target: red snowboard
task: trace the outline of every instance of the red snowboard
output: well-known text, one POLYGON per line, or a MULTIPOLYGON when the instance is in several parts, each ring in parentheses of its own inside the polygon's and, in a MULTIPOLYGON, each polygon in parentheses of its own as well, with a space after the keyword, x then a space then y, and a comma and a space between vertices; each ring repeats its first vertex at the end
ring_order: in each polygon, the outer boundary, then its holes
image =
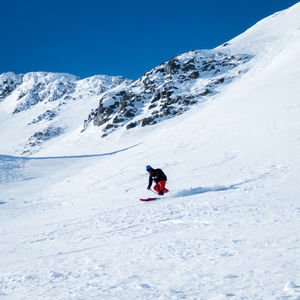
POLYGON ((140 201, 151 201, 159 199, 157 198, 147 198, 143 199, 140 199, 140 201))

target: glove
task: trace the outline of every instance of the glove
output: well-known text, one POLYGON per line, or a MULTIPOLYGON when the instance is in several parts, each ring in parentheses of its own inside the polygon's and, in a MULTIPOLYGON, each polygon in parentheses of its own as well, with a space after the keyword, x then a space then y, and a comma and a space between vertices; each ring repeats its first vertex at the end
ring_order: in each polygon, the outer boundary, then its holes
POLYGON ((149 190, 152 188, 149 186, 146 188, 149 190))

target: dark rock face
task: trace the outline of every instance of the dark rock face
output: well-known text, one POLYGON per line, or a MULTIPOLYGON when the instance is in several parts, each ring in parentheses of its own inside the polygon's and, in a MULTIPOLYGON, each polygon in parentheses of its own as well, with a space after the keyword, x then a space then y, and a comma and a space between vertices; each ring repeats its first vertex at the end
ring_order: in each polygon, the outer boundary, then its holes
POLYGON ((103 134, 102 136, 106 136, 117 129, 124 126, 127 129, 155 124, 162 120, 168 119, 187 111, 193 105, 200 102, 207 101, 208 97, 217 93, 221 85, 231 82, 236 77, 247 70, 246 63, 252 58, 248 55, 240 55, 232 56, 225 53, 213 51, 197 51, 193 50, 160 65, 133 82, 124 88, 117 87, 110 90, 103 94, 99 100, 99 106, 91 111, 84 123, 82 131, 86 130, 91 123, 99 127, 103 134))
POLYGON ((192 72, 189 76, 190 78, 195 79, 199 78, 200 75, 198 71, 196 71, 192 72))
POLYGON ((189 71, 193 71, 196 70, 195 63, 195 58, 193 58, 191 59, 185 63, 184 64, 182 69, 185 73, 189 71))
POLYGON ((4 100, 5 98, 11 94, 11 92, 15 90, 22 82, 22 75, 18 75, 10 72, 9 73, 5 73, 0 75, 0 102, 4 100))
POLYGON ((169 74, 175 74, 180 68, 180 64, 178 60, 179 59, 173 58, 168 62, 167 61, 166 68, 166 72, 169 74))
POLYGON ((142 127, 147 125, 151 125, 157 123, 155 119, 155 116, 151 117, 148 117, 143 119, 141 123, 141 125, 142 127))
POLYGON ((26 154, 31 152, 29 148, 30 147, 34 147, 38 145, 40 145, 46 141, 56 137, 63 133, 64 129, 60 127, 53 127, 51 126, 46 128, 42 131, 37 132, 32 135, 29 139, 24 151, 23 150, 23 154, 26 154))
POLYGON ((137 123, 136 122, 132 122, 130 123, 126 126, 126 130, 127 129, 133 128, 137 126, 137 123))
POLYGON ((44 113, 43 113, 36 118, 31 122, 27 125, 30 125, 35 124, 44 120, 52 120, 57 116, 58 112, 58 110, 48 110, 44 113))

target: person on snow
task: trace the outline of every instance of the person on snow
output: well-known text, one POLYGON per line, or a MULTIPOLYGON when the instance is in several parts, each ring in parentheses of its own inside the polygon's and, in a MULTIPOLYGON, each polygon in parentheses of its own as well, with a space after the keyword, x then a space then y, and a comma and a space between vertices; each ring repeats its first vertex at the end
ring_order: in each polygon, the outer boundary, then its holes
POLYGON ((146 166, 146 170, 149 174, 149 183, 147 189, 150 190, 153 182, 153 179, 156 184, 154 187, 154 190, 160 195, 165 195, 163 194, 168 192, 169 191, 165 188, 166 180, 167 182, 167 177, 161 169, 153 169, 150 165, 146 166))

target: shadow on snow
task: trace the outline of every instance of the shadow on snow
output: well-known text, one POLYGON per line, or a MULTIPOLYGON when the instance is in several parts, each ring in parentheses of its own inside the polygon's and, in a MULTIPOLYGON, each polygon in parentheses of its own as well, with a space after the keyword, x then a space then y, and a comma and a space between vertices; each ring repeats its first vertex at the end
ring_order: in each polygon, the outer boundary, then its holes
POLYGON ((138 143, 138 144, 133 145, 126 148, 122 149, 107 153, 99 154, 84 155, 66 156, 59 156, 39 157, 34 157, 16 156, 4 155, 0 155, 0 159, 5 160, 10 160, 14 159, 19 160, 37 160, 56 159, 64 159, 83 158, 95 157, 108 156, 113 155, 130 149, 135 147, 141 144, 142 143, 138 143))

